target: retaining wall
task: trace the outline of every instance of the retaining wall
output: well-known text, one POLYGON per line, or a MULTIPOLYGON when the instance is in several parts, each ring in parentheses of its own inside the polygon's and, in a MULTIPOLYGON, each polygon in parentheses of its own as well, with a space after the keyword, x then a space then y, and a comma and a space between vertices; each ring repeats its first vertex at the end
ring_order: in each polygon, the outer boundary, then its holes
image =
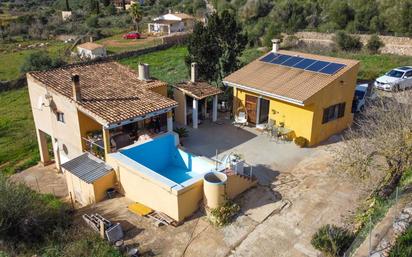
MULTIPOLYGON (((379 37, 383 42, 386 45, 380 49, 382 53, 395 54, 412 56, 412 38, 405 37, 385 36, 380 35, 379 37)), ((334 34, 329 33, 309 32, 298 32, 294 35, 302 41, 309 44, 313 43, 330 46, 330 45, 334 44, 333 39, 334 34)), ((361 42, 366 45, 371 35, 359 34, 360 35, 355 35, 360 37, 361 42)))

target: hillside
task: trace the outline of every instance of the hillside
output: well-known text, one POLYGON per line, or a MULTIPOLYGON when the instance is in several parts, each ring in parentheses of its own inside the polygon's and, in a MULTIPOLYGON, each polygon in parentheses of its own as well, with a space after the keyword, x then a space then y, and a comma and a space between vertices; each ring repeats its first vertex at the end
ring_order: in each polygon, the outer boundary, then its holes
POLYGON ((213 4, 218 11, 226 9, 232 10, 244 24, 245 29, 248 33, 251 44, 264 45, 268 45, 272 37, 282 32, 288 32, 290 33, 303 30, 307 30, 323 32, 335 32, 338 30, 345 30, 351 33, 370 33, 387 34, 408 36, 412 35, 412 0, 393 1, 389 0, 273 0, 212 0, 213 4))

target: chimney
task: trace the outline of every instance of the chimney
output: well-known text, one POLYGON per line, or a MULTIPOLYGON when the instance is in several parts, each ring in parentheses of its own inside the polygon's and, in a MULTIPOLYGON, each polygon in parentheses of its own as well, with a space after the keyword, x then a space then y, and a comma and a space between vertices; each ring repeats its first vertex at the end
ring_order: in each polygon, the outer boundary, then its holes
POLYGON ((73 74, 71 80, 72 80, 72 84, 73 98, 75 101, 81 101, 81 91, 80 82, 80 78, 78 74, 73 74))
POLYGON ((140 63, 138 67, 138 72, 139 80, 149 80, 150 78, 149 68, 149 64, 144 63, 140 63))
POLYGON ((197 68, 197 64, 196 62, 192 62, 191 65, 191 82, 194 83, 197 81, 198 74, 196 73, 198 73, 197 68))
POLYGON ((270 40, 272 41, 272 52, 276 53, 279 49, 280 47, 280 40, 278 39, 274 39, 270 40))

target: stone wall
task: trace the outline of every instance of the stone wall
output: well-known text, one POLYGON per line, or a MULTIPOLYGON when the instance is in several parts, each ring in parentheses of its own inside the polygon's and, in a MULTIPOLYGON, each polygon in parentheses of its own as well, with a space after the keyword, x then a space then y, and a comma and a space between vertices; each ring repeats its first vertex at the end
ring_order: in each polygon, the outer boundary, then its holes
MULTIPOLYGON (((385 45, 385 46, 381 48, 381 53, 404 55, 412 56, 412 38, 405 37, 385 36, 379 36, 385 45)), ((334 44, 333 39, 334 34, 327 33, 309 32, 298 32, 294 35, 299 38, 299 40, 309 44, 325 45, 329 46, 334 44)), ((365 45, 371 36, 371 35, 360 34, 359 36, 362 43, 365 45)))

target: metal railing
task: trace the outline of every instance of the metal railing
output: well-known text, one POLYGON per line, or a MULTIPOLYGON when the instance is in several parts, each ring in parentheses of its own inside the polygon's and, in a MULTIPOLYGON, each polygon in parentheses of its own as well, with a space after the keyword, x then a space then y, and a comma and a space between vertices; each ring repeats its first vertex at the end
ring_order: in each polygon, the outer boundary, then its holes
POLYGON ((84 138, 82 138, 84 145, 84 151, 88 152, 97 157, 103 160, 105 159, 105 151, 104 147, 100 144, 99 144, 100 142, 103 143, 103 140, 101 139, 91 139, 82 137, 84 138))

